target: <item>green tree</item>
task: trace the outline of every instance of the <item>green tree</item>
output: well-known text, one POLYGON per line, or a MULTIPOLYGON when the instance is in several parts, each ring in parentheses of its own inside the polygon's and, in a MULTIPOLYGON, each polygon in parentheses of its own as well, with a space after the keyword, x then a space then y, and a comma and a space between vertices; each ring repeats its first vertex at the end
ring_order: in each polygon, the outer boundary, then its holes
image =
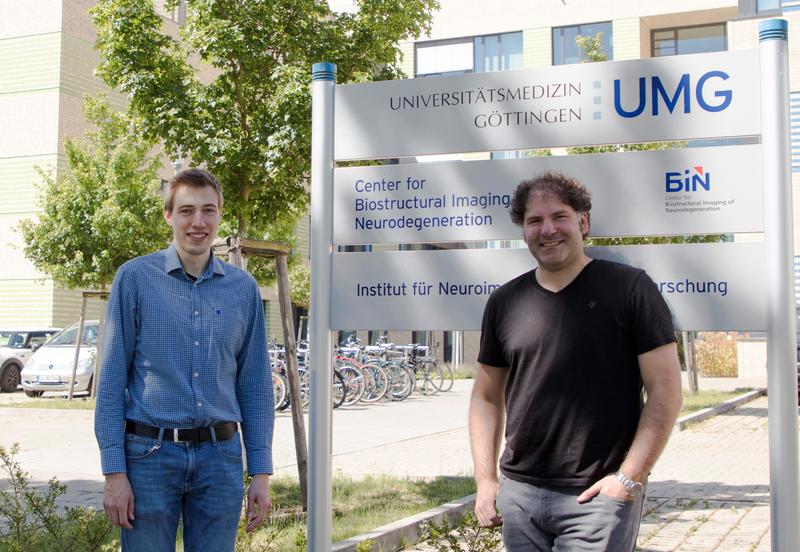
POLYGON ((97 126, 81 141, 65 140, 66 168, 64 174, 54 178, 52 174, 39 170, 43 178, 39 201, 42 210, 37 220, 27 219, 21 222, 19 227, 25 242, 24 253, 40 271, 49 275, 57 283, 67 287, 102 288, 111 282, 118 267, 127 260, 162 247, 167 243, 169 231, 162 217, 162 204, 157 192, 158 182, 156 176, 160 162, 148 153, 152 148, 152 142, 142 138, 134 123, 126 115, 113 111, 104 97, 85 100, 84 113, 88 121, 97 126))
MULTIPOLYGON (((398 41, 429 30, 432 10, 438 7, 436 0, 356 0, 356 13, 333 13, 325 0, 188 0, 186 21, 175 38, 164 31, 164 20, 155 12, 152 0, 100 0, 91 11, 97 31, 97 48, 102 59, 97 72, 110 86, 119 88, 130 97, 130 110, 142 118, 147 137, 163 141, 168 152, 188 156, 193 164, 205 164, 220 180, 226 199, 223 229, 241 237, 264 238, 271 224, 288 217, 296 221, 308 206, 307 180, 310 174, 310 69, 313 62, 326 61, 337 63, 339 83, 394 78, 400 76, 398 41), (200 76, 199 65, 208 69, 200 76)), ((167 8, 176 6, 178 1, 168 0, 167 8)))

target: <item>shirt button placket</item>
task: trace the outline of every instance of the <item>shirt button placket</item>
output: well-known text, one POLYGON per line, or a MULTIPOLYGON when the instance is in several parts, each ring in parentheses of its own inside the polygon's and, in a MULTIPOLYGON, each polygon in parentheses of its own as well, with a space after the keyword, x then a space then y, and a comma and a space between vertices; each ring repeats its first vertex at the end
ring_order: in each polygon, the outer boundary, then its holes
POLYGON ((201 418, 205 417, 200 412, 203 407, 202 392, 200 385, 200 367, 202 354, 200 348, 202 332, 202 320, 200 315, 201 311, 199 292, 199 287, 195 284, 192 288, 192 306, 191 310, 192 344, 193 353, 192 358, 192 376, 190 383, 194 392, 196 409, 196 418, 201 418))

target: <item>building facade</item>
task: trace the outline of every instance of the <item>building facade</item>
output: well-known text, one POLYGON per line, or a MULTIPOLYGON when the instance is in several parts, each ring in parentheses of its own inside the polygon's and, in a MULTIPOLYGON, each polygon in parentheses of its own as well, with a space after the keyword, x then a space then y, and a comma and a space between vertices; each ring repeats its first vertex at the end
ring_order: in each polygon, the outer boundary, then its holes
MULTIPOLYGON (((65 170, 64 138, 80 138, 89 128, 82 112, 83 97, 105 92, 113 106, 123 110, 126 99, 120 94, 110 90, 93 74, 99 59, 94 47, 95 33, 88 10, 96 2, 89 0, 0 0, 0 128, 0 198, 0 288, 0 326, 31 325, 64 327, 78 319, 83 291, 65 289, 34 268, 33 263, 24 256, 22 239, 16 228, 21 220, 35 218, 40 209, 37 202, 38 187, 42 180, 39 170, 58 175, 65 170)), ((177 31, 178 10, 165 10, 158 2, 166 27, 177 31)), ((104 307, 100 300, 92 300, 87 304, 87 315, 96 319, 104 307)), ((167 161, 160 177, 167 178, 172 169, 167 161)))

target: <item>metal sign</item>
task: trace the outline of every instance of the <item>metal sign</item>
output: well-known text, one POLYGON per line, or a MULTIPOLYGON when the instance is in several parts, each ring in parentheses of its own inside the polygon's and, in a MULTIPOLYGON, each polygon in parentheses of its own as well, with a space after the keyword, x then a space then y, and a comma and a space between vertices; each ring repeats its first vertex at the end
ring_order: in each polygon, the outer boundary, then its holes
MULTIPOLYGON (((493 290, 507 281, 534 268, 535 261, 527 249, 463 249, 457 250, 354 253, 334 254, 331 323, 333 329, 436 330, 479 330, 486 300, 493 290)), ((719 243, 588 248, 587 253, 593 257, 611 260, 645 269, 670 305, 677 330, 765 330, 766 322, 764 309, 765 285, 763 243, 751 243, 719 243)))
POLYGON ((445 153, 722 137, 760 134, 760 93, 758 79, 758 52, 748 50, 636 60, 560 66, 530 70, 509 71, 336 86, 334 159, 384 158, 445 153))
POLYGON ((722 147, 499 160, 390 165, 342 168, 334 170, 334 244, 452 242, 519 239, 521 230, 510 221, 509 208, 513 191, 521 181, 549 170, 563 172, 577 178, 591 190, 593 202, 591 236, 630 236, 683 235, 763 231, 763 189, 761 179, 761 149, 758 144, 722 147))

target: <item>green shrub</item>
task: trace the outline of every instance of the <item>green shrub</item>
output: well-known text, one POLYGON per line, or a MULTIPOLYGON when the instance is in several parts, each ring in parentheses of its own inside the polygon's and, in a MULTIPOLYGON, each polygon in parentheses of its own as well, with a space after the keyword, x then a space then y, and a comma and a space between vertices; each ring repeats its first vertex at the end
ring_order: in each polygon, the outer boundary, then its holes
POLYGON ((15 457, 19 450, 18 444, 14 444, 10 449, 0 446, 0 468, 9 475, 9 487, 0 490, 0 516, 4 521, 0 526, 0 550, 11 552, 50 552, 56 550, 60 552, 111 552, 118 549, 119 542, 111 539, 113 527, 103 512, 77 506, 57 507, 56 500, 66 492, 66 486, 53 477, 43 489, 31 487, 30 475, 21 468, 15 457))
POLYGON ((738 370, 736 334, 725 332, 700 332, 696 341, 696 358, 698 373, 706 377, 736 377, 738 370))
POLYGON ((502 549, 501 533, 499 528, 486 528, 479 525, 476 516, 472 513, 467 513, 455 527, 451 528, 445 519, 440 525, 432 521, 425 522, 422 526, 422 536, 421 541, 434 548, 439 552, 494 552, 502 549))

